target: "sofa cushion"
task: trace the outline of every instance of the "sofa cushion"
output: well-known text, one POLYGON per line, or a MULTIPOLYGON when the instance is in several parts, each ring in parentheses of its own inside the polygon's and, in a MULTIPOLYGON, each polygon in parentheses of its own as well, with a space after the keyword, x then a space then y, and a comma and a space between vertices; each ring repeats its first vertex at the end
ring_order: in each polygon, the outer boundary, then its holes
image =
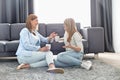
POLYGON ((64 27, 62 23, 54 23, 56 24, 52 23, 54 24, 50 23, 52 24, 47 24, 46 28, 47 26, 46 30, 47 34, 47 36, 51 35, 49 34, 53 32, 59 33, 57 34, 61 37, 65 36, 64 35, 64 27))
POLYGON ((76 23, 77 30, 79 31, 81 28, 81 27, 80 23, 76 23))
POLYGON ((22 28, 23 28, 27 25, 24 23, 14 23, 16 24, 11 24, 11 40, 19 40, 19 36, 20 38, 19 34, 22 28))
MULTIPOLYGON (((15 55, 16 57, 15 52, 1 52, 0 55, 0 57, 15 57, 15 55)), ((14 59, 8 59, 8 61, 12 60, 14 59)), ((6 59, 7 61, 7 58, 6 59)))
POLYGON ((0 52, 4 52, 5 51, 4 47, 5 48, 6 41, 0 41, 0 52))
POLYGON ((47 36, 46 33, 46 25, 44 23, 40 23, 38 26, 38 32, 45 37, 47 36))
POLYGON ((86 39, 82 39, 83 44, 84 48, 84 52, 87 53, 88 53, 88 41, 86 39))
POLYGON ((19 44, 19 40, 16 40, 12 41, 6 42, 5 49, 6 52, 16 52, 17 49, 19 44))
MULTIPOLYGON (((51 50, 55 55, 61 52, 65 51, 65 49, 61 47, 65 45, 64 44, 63 42, 54 42, 52 43, 51 44, 51 50)), ((88 51, 88 41, 86 39, 82 39, 83 44, 84 48, 84 52, 87 53, 88 51)))
POLYGON ((10 40, 10 24, 6 23, 0 23, 0 40, 10 40))
MULTIPOLYGON (((62 23, 52 23, 54 24, 50 23, 52 24, 47 24, 47 30, 46 28, 47 34, 47 36, 51 35, 49 34, 53 32, 59 33, 57 34, 61 37, 65 36, 64 35, 64 24, 62 23)), ((79 31, 80 29, 80 23, 76 23, 76 26, 79 31)))
POLYGON ((64 44, 63 42, 58 43, 60 42, 54 42, 52 43, 51 44, 51 50, 53 53, 55 55, 61 52, 65 51, 65 49, 61 47, 65 45, 64 44))

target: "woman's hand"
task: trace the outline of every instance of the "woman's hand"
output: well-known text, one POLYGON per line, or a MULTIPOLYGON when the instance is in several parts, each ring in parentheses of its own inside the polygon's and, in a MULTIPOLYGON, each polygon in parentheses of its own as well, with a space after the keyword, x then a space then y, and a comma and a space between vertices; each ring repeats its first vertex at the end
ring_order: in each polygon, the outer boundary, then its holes
POLYGON ((44 52, 49 51, 49 47, 47 46, 40 48, 39 51, 43 51, 44 52))
POLYGON ((57 34, 58 33, 52 32, 49 36, 50 39, 55 38, 55 37, 57 34))
POLYGON ((55 38, 56 35, 57 37, 57 33, 53 32, 49 35, 48 40, 51 41, 51 39, 55 38))

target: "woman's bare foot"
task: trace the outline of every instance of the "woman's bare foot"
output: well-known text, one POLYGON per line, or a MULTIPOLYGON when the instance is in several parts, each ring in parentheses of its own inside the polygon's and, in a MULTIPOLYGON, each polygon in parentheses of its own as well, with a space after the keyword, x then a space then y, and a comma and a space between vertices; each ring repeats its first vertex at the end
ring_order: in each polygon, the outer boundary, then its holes
POLYGON ((31 66, 29 64, 25 64, 23 63, 19 65, 16 69, 18 70, 28 68, 31 66))

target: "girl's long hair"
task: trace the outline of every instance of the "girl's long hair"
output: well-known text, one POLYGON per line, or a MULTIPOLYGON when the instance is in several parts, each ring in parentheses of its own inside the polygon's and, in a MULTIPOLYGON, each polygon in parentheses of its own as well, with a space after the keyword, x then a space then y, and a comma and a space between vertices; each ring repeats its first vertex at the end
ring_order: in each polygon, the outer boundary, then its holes
POLYGON ((71 40, 71 38, 76 31, 77 31, 76 24, 74 20, 75 19, 70 18, 66 18, 64 22, 64 26, 65 24, 67 28, 68 37, 67 40, 69 43, 71 40))

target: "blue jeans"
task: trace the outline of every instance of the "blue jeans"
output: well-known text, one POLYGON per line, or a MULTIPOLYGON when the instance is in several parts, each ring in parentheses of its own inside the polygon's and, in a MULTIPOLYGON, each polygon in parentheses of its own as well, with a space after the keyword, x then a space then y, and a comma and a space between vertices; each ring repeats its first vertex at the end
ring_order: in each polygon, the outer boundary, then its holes
POLYGON ((64 51, 66 52, 62 52, 58 54, 56 59, 55 60, 55 65, 60 67, 64 67, 75 66, 80 66, 82 62, 83 57, 83 53, 82 52, 68 51, 64 51))
POLYGON ((23 63, 27 63, 30 64, 30 67, 39 67, 48 66, 50 63, 54 63, 53 58, 53 53, 50 51, 46 52, 32 52, 32 55, 30 56, 17 56, 17 57, 19 64, 23 63))

